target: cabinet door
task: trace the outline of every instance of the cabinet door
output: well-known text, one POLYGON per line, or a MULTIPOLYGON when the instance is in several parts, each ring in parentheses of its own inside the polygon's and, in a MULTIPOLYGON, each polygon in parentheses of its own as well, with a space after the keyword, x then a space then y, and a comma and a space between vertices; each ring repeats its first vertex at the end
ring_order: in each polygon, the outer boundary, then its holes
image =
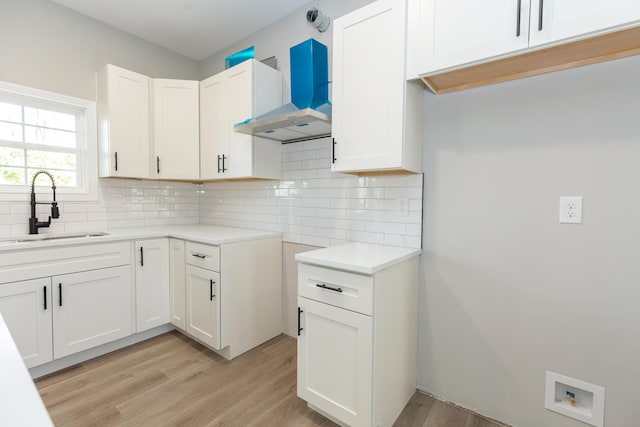
POLYGON ((135 242, 136 265, 135 270, 136 304, 136 333, 169 323, 169 254, 168 239, 154 239, 135 242))
POLYGON ((49 278, 2 284, 0 287, 0 312, 27 367, 33 367, 53 360, 52 329, 51 282, 49 278))
POLYGON ((100 176, 113 176, 135 178, 149 178, 149 80, 147 76, 111 65, 107 65, 98 75, 98 110, 100 149, 100 176))
POLYGON ((218 273, 190 265, 186 265, 186 301, 187 313, 186 317, 187 323, 186 330, 189 334, 216 349, 220 349, 220 296, 219 292, 220 286, 218 273))
POLYGON ((169 244, 169 259, 170 305, 170 322, 178 328, 184 330, 186 326, 185 315, 186 306, 185 301, 186 288, 185 283, 185 241, 174 239, 170 239, 169 244))
POLYGON ((297 384, 298 396, 314 406, 350 426, 370 426, 372 418, 372 344, 372 318, 358 313, 299 297, 300 323, 301 330, 298 339, 298 375, 297 384))
POLYGON ((595 0, 532 0, 531 9, 531 21, 530 46, 537 46, 558 41, 613 29, 630 24, 640 20, 640 3, 636 0, 611 0, 607 1, 595 0))
POLYGON ((121 266, 52 277, 53 291, 53 309, 54 358, 59 358, 128 336, 132 333, 132 274, 130 266, 121 266))
POLYGON ((389 169, 401 166, 402 158, 405 76, 405 5, 399 1, 382 0, 373 3, 335 20, 333 27, 334 40, 333 67, 333 105, 332 132, 335 142, 335 161, 332 165, 333 171, 347 171, 389 169))
POLYGON ((153 134, 152 138, 154 151, 151 162, 151 176, 160 179, 196 179, 200 178, 199 171, 199 91, 197 81, 164 79, 152 79, 151 103, 152 109, 151 117, 153 134))
POLYGON ((420 73, 424 74, 526 49, 528 45, 529 23, 529 0, 422 0, 420 6, 420 40, 419 44, 420 60, 420 73))
POLYGON ((225 87, 226 78, 224 73, 220 73, 200 82, 200 174, 202 179, 208 179, 225 178, 222 169, 222 156, 229 157, 229 130, 225 127, 228 123, 227 112, 227 105, 225 101, 225 87))
POLYGON ((253 102, 254 90, 259 90, 253 86, 253 61, 246 61, 229 70, 226 76, 225 87, 225 93, 227 116, 227 121, 224 125, 229 133, 229 154, 224 163, 228 176, 232 178, 252 176, 253 152, 252 154, 253 137, 245 134, 234 132, 233 128, 235 124, 243 121, 253 116, 253 102))

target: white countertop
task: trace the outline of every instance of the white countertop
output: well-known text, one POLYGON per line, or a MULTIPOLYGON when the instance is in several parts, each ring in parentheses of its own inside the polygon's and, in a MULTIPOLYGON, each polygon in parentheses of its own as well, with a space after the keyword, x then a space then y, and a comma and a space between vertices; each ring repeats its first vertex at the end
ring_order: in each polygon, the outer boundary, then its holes
MULTIPOLYGON (((39 240, 24 242, 12 242, 23 238, 27 239, 34 236, 8 236, 3 239, 10 242, 4 242, 0 238, 0 252, 70 245, 102 243, 115 241, 149 239, 153 238, 170 237, 206 244, 219 245, 250 240, 282 236, 277 232, 256 230, 208 225, 192 224, 194 225, 183 225, 152 227, 137 227, 114 229, 107 230, 108 235, 102 236, 84 237, 48 240, 39 240)), ((83 234, 81 233, 63 233, 67 234, 83 234)), ((41 236, 47 236, 44 232, 41 236)))
POLYGON ((337 269, 358 273, 370 275, 421 254, 421 249, 416 249, 365 243, 348 243, 346 244, 296 254, 295 259, 299 262, 337 269))
POLYGON ((1 315, 0 316, 0 424, 4 427, 16 427, 31 426, 35 427, 54 426, 31 377, 1 315))

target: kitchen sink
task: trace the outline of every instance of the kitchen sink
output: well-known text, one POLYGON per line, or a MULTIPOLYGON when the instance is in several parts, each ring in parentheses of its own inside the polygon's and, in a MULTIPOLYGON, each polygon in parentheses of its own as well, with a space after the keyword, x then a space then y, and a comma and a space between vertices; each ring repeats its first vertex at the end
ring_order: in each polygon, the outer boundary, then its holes
POLYGON ((79 232, 77 233, 51 234, 45 234, 31 235, 22 237, 13 237, 4 239, 0 239, 0 245, 16 243, 22 243, 43 241, 56 240, 78 238, 84 238, 106 236, 110 234, 106 232, 79 232))

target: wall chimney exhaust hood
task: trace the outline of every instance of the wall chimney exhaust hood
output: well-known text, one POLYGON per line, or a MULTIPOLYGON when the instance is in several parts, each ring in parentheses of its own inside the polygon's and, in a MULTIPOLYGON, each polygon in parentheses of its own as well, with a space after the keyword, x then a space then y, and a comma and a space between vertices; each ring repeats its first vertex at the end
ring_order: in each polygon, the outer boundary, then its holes
POLYGON ((260 116, 248 119, 235 125, 234 130, 238 132, 262 137, 287 143, 323 137, 331 135, 331 104, 328 98, 328 78, 327 47, 312 38, 290 48, 291 70, 291 96, 292 102, 260 116))

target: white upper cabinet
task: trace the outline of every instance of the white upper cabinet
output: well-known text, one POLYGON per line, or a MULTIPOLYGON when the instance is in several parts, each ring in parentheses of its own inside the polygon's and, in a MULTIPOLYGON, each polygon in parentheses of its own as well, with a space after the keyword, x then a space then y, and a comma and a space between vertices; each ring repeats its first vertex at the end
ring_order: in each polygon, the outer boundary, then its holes
POLYGON ((420 68, 422 73, 449 68, 455 66, 526 49, 528 45, 529 23, 529 0, 421 0, 420 5, 421 27, 422 33, 420 51, 420 68))
MULTIPOLYGON (((417 3, 419 18, 410 28, 409 37, 415 37, 417 41, 411 55, 417 54, 418 74, 428 77, 437 73, 443 73, 488 62, 531 53, 542 47, 550 48, 640 25, 640 3, 636 0, 613 0, 609 1, 593 0, 409 0, 417 3)), ((445 86, 461 88, 478 86, 475 81, 490 83, 507 80, 506 76, 526 76, 604 60, 611 56, 620 57, 619 46, 621 39, 593 43, 583 48, 576 44, 574 49, 557 50, 543 57, 525 57, 519 62, 514 60, 494 69, 487 67, 477 70, 477 74, 455 75, 436 84, 424 79, 437 93, 445 86)), ((638 38, 637 33, 628 35, 623 44, 637 46, 630 40, 638 38)), ((624 51, 633 52, 634 47, 627 47, 624 51)))
POLYGON ((610 0, 606 1, 598 0, 532 0, 531 9, 531 22, 530 45, 537 46, 588 35, 599 32, 615 30, 625 26, 636 25, 640 18, 640 2, 636 0, 610 0))
POLYGON ((333 27, 334 44, 333 49, 333 107, 332 126, 333 142, 332 170, 340 172, 399 171, 421 172, 421 131, 422 87, 418 84, 406 81, 406 5, 404 1, 380 0, 335 20, 333 27))
POLYGON ((261 115, 282 105, 282 76, 280 72, 255 60, 248 60, 200 82, 200 177, 207 180, 214 179, 262 178, 271 179, 280 178, 281 147, 279 143, 262 138, 234 132, 234 125, 247 119, 261 115))
POLYGON ((108 64, 98 72, 97 99, 98 126, 99 144, 99 177, 106 177, 149 178, 149 77, 108 64))
POLYGON ((152 79, 151 88, 151 109, 152 137, 151 176, 158 179, 182 179, 186 180, 199 179, 199 85, 197 81, 166 79, 152 79))

